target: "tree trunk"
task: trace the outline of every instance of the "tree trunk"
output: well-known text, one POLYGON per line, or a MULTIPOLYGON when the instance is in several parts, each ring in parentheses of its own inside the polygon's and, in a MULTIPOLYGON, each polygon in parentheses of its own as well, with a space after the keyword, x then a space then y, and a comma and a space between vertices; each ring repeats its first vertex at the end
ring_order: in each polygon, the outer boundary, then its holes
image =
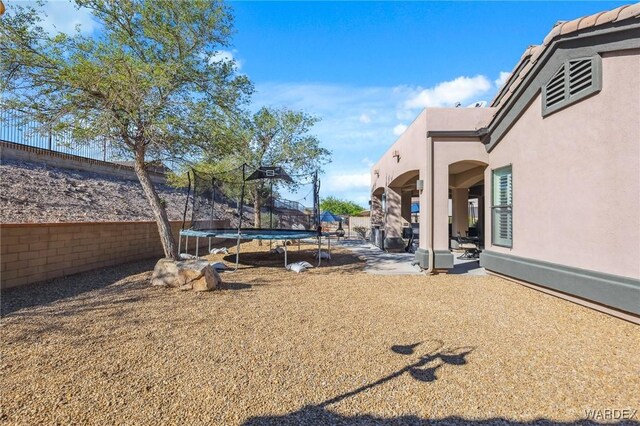
MULTIPOLYGON (((261 228, 262 223, 261 218, 261 207, 262 207, 259 188, 256 188, 254 195, 254 228, 261 228)), ((262 247, 262 240, 258 240, 258 245, 262 247)))
POLYGON ((156 192, 153 184, 145 167, 144 155, 144 151, 136 151, 135 171, 154 215, 157 225, 165 256, 167 258, 178 260, 178 251, 166 211, 162 204, 160 199, 156 192))

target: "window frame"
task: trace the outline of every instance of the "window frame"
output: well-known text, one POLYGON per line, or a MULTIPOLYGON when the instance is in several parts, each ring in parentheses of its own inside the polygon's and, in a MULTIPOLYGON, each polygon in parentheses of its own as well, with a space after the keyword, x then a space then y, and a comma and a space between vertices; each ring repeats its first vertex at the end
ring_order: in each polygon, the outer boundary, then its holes
POLYGON ((514 238, 513 231, 513 208, 514 204, 513 193, 513 165, 511 163, 491 170, 491 242, 492 246, 495 246, 507 248, 513 248, 513 242, 514 238), (511 222, 511 235, 510 244, 495 243, 495 211, 500 208, 510 208, 511 222), (495 184, 495 174, 506 169, 510 169, 511 181, 511 204, 505 205, 494 205, 495 199, 495 193, 496 189, 495 184))

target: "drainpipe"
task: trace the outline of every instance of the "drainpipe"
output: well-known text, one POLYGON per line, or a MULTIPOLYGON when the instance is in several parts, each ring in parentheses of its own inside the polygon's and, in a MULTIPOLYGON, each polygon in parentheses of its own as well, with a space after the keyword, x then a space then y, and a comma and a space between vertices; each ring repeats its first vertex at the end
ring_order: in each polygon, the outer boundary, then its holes
POLYGON ((428 245, 427 247, 429 260, 428 261, 428 268, 424 271, 425 275, 429 275, 433 273, 435 256, 434 251, 434 175, 434 143, 432 137, 427 136, 428 148, 430 155, 429 164, 430 162, 430 203, 429 201, 430 209, 430 232, 428 240, 428 245))

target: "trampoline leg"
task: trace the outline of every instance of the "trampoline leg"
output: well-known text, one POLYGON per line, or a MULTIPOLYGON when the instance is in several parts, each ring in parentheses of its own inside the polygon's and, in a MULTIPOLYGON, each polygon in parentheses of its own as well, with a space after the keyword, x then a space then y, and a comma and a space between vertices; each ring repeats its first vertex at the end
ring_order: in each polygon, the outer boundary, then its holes
POLYGON ((186 236, 185 241, 185 253, 189 254, 188 253, 188 238, 190 237, 186 236))
POLYGON ((208 252, 211 253, 211 237, 209 237, 208 240, 208 252))
POLYGON ((235 269, 232 271, 229 272, 235 272, 238 270, 239 264, 240 245, 240 242, 241 240, 239 235, 238 237, 236 249, 236 260, 235 269))
POLYGON ((284 261, 284 265, 286 269, 288 263, 287 262, 287 253, 288 255, 286 240, 284 242, 284 256, 285 254, 284 261))
POLYGON ((181 242, 182 238, 180 234, 179 235, 179 239, 178 254, 180 254, 181 246, 181 242))
POLYGON ((322 238, 320 234, 318 237, 318 263, 317 265, 318 267, 321 266, 321 238, 322 238))
POLYGON ((196 237, 196 249, 195 254, 197 259, 198 258, 199 248, 199 237, 196 237))

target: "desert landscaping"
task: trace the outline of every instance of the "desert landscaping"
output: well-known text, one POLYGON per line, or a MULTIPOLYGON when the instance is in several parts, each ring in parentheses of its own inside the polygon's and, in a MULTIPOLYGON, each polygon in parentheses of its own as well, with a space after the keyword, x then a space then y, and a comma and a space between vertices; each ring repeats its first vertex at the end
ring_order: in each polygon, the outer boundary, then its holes
MULTIPOLYGON (((640 339, 638 326, 493 276, 378 276, 362 272, 364 261, 342 248, 334 249, 332 263, 300 274, 284 270, 280 256, 267 254, 268 244, 244 243, 241 267, 237 273, 222 273, 222 289, 209 292, 187 292, 148 285, 155 261, 144 261, 9 290, 2 296, 1 342, 2 424, 343 424, 487 424, 554 424, 584 419, 586 410, 639 407, 640 356, 633 343, 640 339)), ((291 261, 313 260, 311 246, 299 252, 290 249, 291 261)), ((232 262, 234 248, 229 255, 210 255, 209 260, 232 262)))

